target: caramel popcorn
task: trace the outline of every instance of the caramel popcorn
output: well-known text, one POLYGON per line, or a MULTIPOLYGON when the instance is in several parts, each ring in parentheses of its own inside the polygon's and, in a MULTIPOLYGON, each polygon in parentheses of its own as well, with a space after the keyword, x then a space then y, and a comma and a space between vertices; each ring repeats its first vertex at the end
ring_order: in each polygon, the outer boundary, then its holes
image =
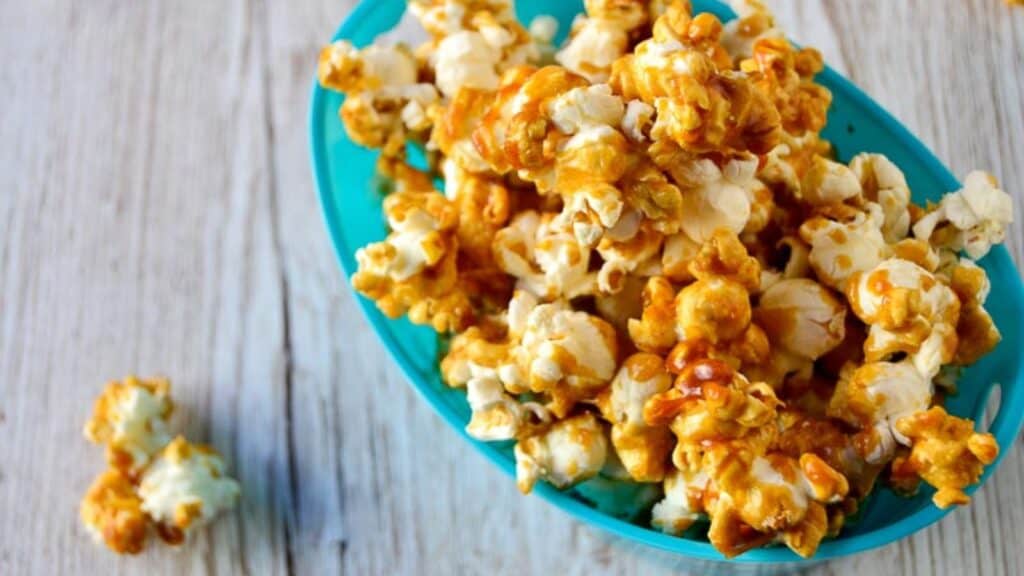
POLYGON ((149 463, 152 458, 171 438, 168 428, 168 420, 173 410, 173 404, 169 397, 170 385, 168 380, 159 378, 142 381, 132 375, 120 382, 116 381, 108 383, 104 391, 95 403, 93 415, 84 428, 85 437, 92 442, 106 446, 107 460, 110 465, 129 474, 135 474, 149 463))
POLYGON ((555 422, 544 434, 525 438, 515 445, 517 485, 523 493, 529 493, 541 477, 557 488, 565 488, 596 475, 604 465, 607 454, 607 438, 602 425, 592 413, 583 414, 555 422))
POLYGON ((983 172, 977 171, 968 174, 964 182, 964 188, 957 192, 945 195, 939 205, 919 220, 914 226, 913 230, 916 237, 929 242, 937 248, 958 251, 962 250, 975 260, 984 257, 993 245, 1001 243, 1005 237, 1006 228, 1012 221, 1012 198, 1000 189, 994 177, 983 172))
POLYGON ((131 479, 118 469, 110 469, 100 475, 89 489, 81 504, 80 514, 82 522, 97 541, 102 541, 112 550, 120 554, 135 554, 141 552, 148 536, 148 520, 141 508, 141 501, 136 492, 136 488, 131 479))
MULTIPOLYGON (((321 53, 320 83, 348 95, 340 113, 354 142, 382 149, 381 173, 395 182, 383 205, 390 233, 359 251, 353 286, 391 317, 403 315, 452 336, 439 368, 446 385, 465 390, 470 416, 465 432, 477 440, 514 442, 517 484, 525 494, 542 480, 561 490, 588 481, 655 484, 663 497, 645 500, 653 527, 678 537, 706 526, 709 541, 728 558, 758 546, 781 544, 808 558, 826 538, 834 537, 879 482, 910 494, 922 480, 937 488, 936 506, 960 505, 999 451, 992 438, 940 408, 958 367, 974 363, 999 343, 1000 334, 984 305, 990 287, 984 270, 973 263, 1004 238, 1012 203, 990 175, 975 173, 936 206, 917 207, 901 169, 881 154, 863 153, 841 162, 821 136, 832 95, 814 80, 824 64, 817 50, 792 45, 761 0, 732 0, 739 18, 725 24, 683 0, 588 0, 561 47, 552 46, 558 23, 540 16, 526 28, 516 21, 511 0, 411 0, 409 7, 431 38, 416 49, 378 46, 358 50, 341 41, 321 53), (403 151, 407 140, 427 148, 429 163, 423 171, 407 165, 403 151)), ((199 511, 178 512, 180 497, 139 505, 164 519, 202 517, 199 511)))
POLYGON ((942 407, 935 406, 927 411, 914 414, 896 422, 896 428, 909 440, 912 447, 908 458, 902 457, 893 462, 893 473, 903 475, 909 474, 916 475, 938 489, 933 498, 934 503, 941 508, 969 504, 970 498, 962 491, 965 487, 977 483, 986 465, 992 463, 998 454, 999 448, 991 434, 975 433, 971 421, 948 415, 942 407))
POLYGON ((189 532, 209 522, 218 514, 235 506, 240 494, 240 488, 236 481, 226 476, 224 463, 218 454, 210 447, 192 444, 179 435, 165 447, 158 458, 144 473, 138 488, 138 494, 142 501, 141 507, 158 526, 158 530, 170 541, 180 541, 189 532))
POLYGON ((142 380, 129 376, 122 382, 111 382, 97 401, 93 417, 85 426, 85 436, 92 442, 106 444, 110 468, 95 479, 82 501, 80 509, 81 522, 94 537, 119 554, 136 554, 142 551, 151 529, 166 543, 176 545, 183 542, 188 532, 211 521, 215 516, 235 506, 240 492, 239 483, 226 476, 225 464, 211 447, 190 444, 182 436, 172 439, 166 422, 173 406, 169 395, 170 383, 165 379, 142 380))

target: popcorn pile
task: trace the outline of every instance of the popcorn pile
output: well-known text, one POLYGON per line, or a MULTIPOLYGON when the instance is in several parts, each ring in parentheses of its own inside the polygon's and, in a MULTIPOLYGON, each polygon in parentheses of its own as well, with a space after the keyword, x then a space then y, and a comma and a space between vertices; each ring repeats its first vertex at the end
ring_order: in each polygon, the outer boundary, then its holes
POLYGON ((353 141, 381 150, 380 171, 395 182, 383 205, 392 233, 359 251, 353 285, 390 317, 403 316, 454 336, 440 369, 448 386, 464 388, 473 414, 466 431, 482 441, 514 440, 518 486, 525 494, 541 479, 563 489, 598 475, 664 485, 664 498, 650 509, 652 525, 677 536, 706 517, 710 542, 727 557, 770 543, 783 543, 802 556, 812 556, 824 537, 836 535, 878 481, 911 495, 922 480, 938 489, 933 501, 941 508, 970 501, 964 491, 998 455, 994 438, 942 410, 942 392, 957 367, 969 365, 995 347, 1001 336, 983 305, 990 287, 985 272, 974 263, 1004 238, 1012 203, 991 176, 977 171, 937 205, 917 207, 901 170, 881 154, 860 154, 847 164, 835 161, 821 135, 832 95, 813 80, 824 64, 817 50, 790 45, 765 7, 756 0, 733 2, 740 18, 726 24, 680 0, 589 0, 562 48, 553 47, 554 22, 542 17, 525 29, 514 18, 511 0, 409 0, 431 39, 414 50, 401 45, 362 48, 340 40, 322 50, 318 70, 322 85, 346 94, 340 115, 353 141), (429 171, 414 170, 404 158, 409 140, 429 151, 429 171), (443 192, 432 187, 434 175, 444 177, 443 192))
POLYGON ((118 553, 136 554, 143 550, 151 527, 164 542, 173 545, 181 544, 188 534, 236 505, 240 494, 239 484, 227 476, 224 462, 212 447, 190 443, 182 436, 172 437, 167 424, 174 407, 169 395, 170 383, 164 379, 142 380, 128 376, 123 382, 110 382, 95 404, 93 416, 85 426, 84 434, 91 442, 105 446, 109 469, 96 478, 82 502, 80 513, 82 522, 94 537, 118 553))

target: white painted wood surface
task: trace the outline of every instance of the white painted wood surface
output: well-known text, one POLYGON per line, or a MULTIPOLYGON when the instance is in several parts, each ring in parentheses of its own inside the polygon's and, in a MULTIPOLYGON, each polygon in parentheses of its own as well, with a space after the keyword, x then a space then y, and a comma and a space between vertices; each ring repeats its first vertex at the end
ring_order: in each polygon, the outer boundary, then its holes
MULTIPOLYGON (((335 262, 318 210, 308 163, 306 103, 317 50, 355 3, 351 0, 135 0, 2 0, 0 4, 0 456, 0 574, 595 574, 656 574, 680 570, 672 559, 582 526, 536 498, 527 498, 444 425, 410 389, 364 322, 335 262), (190 436, 209 439, 224 451, 246 492, 241 509, 180 550, 153 546, 141 557, 119 558, 90 542, 77 520, 77 501, 102 465, 102 452, 81 440, 80 429, 104 380, 130 373, 171 375, 180 409, 176 418, 190 436)), ((776 0, 772 3, 796 40, 821 48, 830 64, 847 74, 918 134, 959 176, 975 166, 992 169, 1013 193, 1021 216, 1024 185, 1024 13, 995 0, 776 0)), ((972 505, 911 539, 818 569, 821 574, 1024 574, 1024 452, 1019 441, 972 505)), ((1019 262, 1024 244, 1024 225, 1017 224, 1008 242, 1019 262)))

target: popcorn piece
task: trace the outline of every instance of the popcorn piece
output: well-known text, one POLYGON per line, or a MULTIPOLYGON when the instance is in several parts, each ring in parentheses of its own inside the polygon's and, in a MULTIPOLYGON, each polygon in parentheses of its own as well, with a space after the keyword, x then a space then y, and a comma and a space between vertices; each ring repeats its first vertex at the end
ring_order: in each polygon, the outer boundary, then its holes
POLYGON ((756 320, 764 329, 773 345, 791 354, 810 361, 816 360, 835 348, 844 339, 846 308, 832 293, 813 280, 802 278, 783 280, 775 284, 761 295, 758 307, 754 312, 756 320))
POLYGON ((123 382, 110 382, 95 403, 93 414, 83 430, 88 441, 106 446, 107 460, 110 466, 131 475, 138 474, 171 439, 168 427, 168 420, 173 410, 173 404, 169 397, 170 382, 160 378, 144 380, 129 375, 123 382))
POLYGON ((881 232, 881 228, 884 222, 884 214, 876 204, 868 204, 866 212, 858 212, 848 222, 839 222, 820 216, 809 219, 802 224, 799 230, 800 238, 811 246, 809 257, 810 264, 820 282, 832 288, 843 290, 847 283, 847 279, 855 273, 872 269, 889 255, 890 250, 881 232))
POLYGON ((509 388, 548 393, 553 398, 549 409, 562 419, 578 400, 591 398, 613 378, 617 364, 618 347, 614 328, 599 318, 583 312, 572 310, 562 303, 540 304, 526 293, 518 292, 510 306, 510 332, 522 337, 510 351, 515 365, 509 369, 513 375, 503 379, 509 388))
POLYGON ((560 227, 553 214, 539 214, 533 211, 521 212, 506 228, 497 232, 494 239, 494 256, 497 264, 502 270, 518 279, 520 287, 544 299, 571 298, 595 292, 597 277, 589 271, 590 250, 580 245, 575 236, 560 227))
POLYGON ((689 264, 698 254, 702 245, 692 239, 684 233, 677 233, 665 239, 662 255, 662 272, 669 279, 676 282, 685 282, 692 281, 693 277, 689 270, 689 264))
POLYGON ((417 64, 413 54, 409 48, 401 44, 388 47, 372 45, 360 50, 345 40, 339 40, 324 48, 320 53, 318 68, 318 79, 325 88, 348 94, 376 90, 386 87, 401 87, 417 83, 418 72, 417 64))
POLYGON ((650 129, 652 125, 655 112, 653 107, 639 100, 630 100, 626 106, 626 111, 622 121, 622 130, 633 142, 640 143, 647 141, 649 138, 650 129))
POLYGON ((660 482, 665 476, 669 455, 673 447, 672 435, 667 428, 648 426, 643 417, 644 405, 653 395, 667 391, 672 385, 671 377, 665 370, 662 358, 653 354, 639 353, 631 356, 625 360, 611 384, 607 411, 603 410, 608 421, 612 423, 612 443, 619 458, 632 479, 639 482, 660 482))
POLYGON ((627 54, 613 64, 610 80, 613 89, 627 100, 639 99, 657 109, 657 117, 650 136, 656 140, 667 138, 684 150, 697 153, 710 151, 766 153, 776 145, 780 136, 778 112, 763 92, 755 88, 752 82, 744 76, 728 72, 717 72, 729 68, 730 57, 718 43, 722 30, 721 22, 708 13, 693 17, 688 2, 673 2, 654 24, 653 37, 640 43, 632 54, 627 54))
POLYGON ((831 92, 814 82, 814 76, 824 68, 821 54, 813 48, 796 48, 783 37, 765 35, 753 42, 751 58, 740 62, 739 68, 748 75, 759 92, 768 95, 780 118, 782 128, 788 133, 798 136, 807 133, 818 133, 825 126, 828 108, 831 102, 831 92))
POLYGON ((895 427, 895 423, 901 418, 927 409, 932 399, 933 387, 931 380, 923 376, 910 362, 871 362, 859 367, 849 377, 841 378, 828 407, 828 415, 870 432, 865 437, 868 445, 864 451, 868 462, 877 464, 887 461, 892 457, 896 442, 909 446, 910 440, 895 427))
POLYGON ((489 166, 472 140, 472 133, 482 120, 488 106, 493 99, 493 94, 483 90, 462 89, 443 106, 438 105, 428 109, 428 115, 432 117, 433 126, 428 147, 439 151, 450 161, 464 170, 474 173, 481 173, 489 171, 489 166))
POLYGON ((732 281, 719 278, 713 278, 693 283, 681 290, 676 299, 677 336, 679 340, 700 340, 714 344, 739 337, 750 324, 752 313, 748 294, 742 285, 732 281))
POLYGON ((862 153, 856 156, 850 163, 850 168, 859 180, 866 200, 880 204, 885 217, 881 230, 887 242, 894 243, 906 237, 910 226, 910 213, 908 208, 910 203, 910 191, 902 171, 883 155, 862 153))
POLYGON ((597 247, 597 251, 604 261, 598 273, 598 287, 604 293, 612 293, 620 291, 623 287, 628 274, 632 273, 658 256, 663 242, 662 236, 648 226, 643 226, 628 240, 616 241, 612 238, 612 234, 606 234, 597 247))
POLYGON ((448 353, 441 363, 441 370, 447 385, 455 387, 465 387, 472 414, 466 430, 471 437, 486 441, 506 440, 535 433, 539 427, 550 423, 550 415, 543 406, 535 402, 519 402, 505 391, 500 374, 502 367, 509 362, 509 345, 507 341, 507 327, 484 324, 470 328, 453 339, 448 353))
POLYGON ((459 31, 444 38, 440 43, 433 57, 433 64, 436 76, 436 83, 441 92, 448 97, 454 96, 462 86, 480 90, 493 90, 498 87, 499 79, 497 69, 502 57, 501 50, 491 45, 481 33, 469 31, 459 31))
POLYGON ((639 349, 647 352, 665 353, 676 343, 675 318, 675 291, 668 280, 662 277, 652 277, 647 283, 643 291, 643 311, 640 319, 631 319, 628 323, 628 330, 630 337, 639 349))
POLYGON ((570 37, 564 48, 557 53, 556 60, 563 66, 595 83, 607 81, 613 63, 628 52, 631 33, 647 23, 648 14, 643 1, 631 0, 587 0, 585 4, 586 16, 581 16, 574 22, 570 37))
POLYGON ((664 499, 653 506, 651 524, 666 533, 677 536, 682 535, 698 518, 703 509, 703 500, 709 479, 706 473, 699 471, 690 473, 676 469, 672 474, 666 477, 664 483, 664 499))
POLYGON ((752 57, 754 43, 763 38, 784 38, 782 31, 777 28, 774 17, 764 4, 758 0, 730 0, 730 6, 739 17, 725 24, 721 43, 735 63, 752 57))
POLYGON ((951 272, 950 286, 956 293, 961 303, 961 312, 956 328, 958 344, 954 362, 960 365, 971 365, 993 349, 1001 340, 1001 335, 992 318, 983 306, 990 290, 990 284, 985 271, 968 259, 961 259, 951 272))
POLYGON ((909 440, 912 447, 909 457, 896 459, 893 464, 893 475, 897 477, 911 475, 917 475, 938 489, 932 500, 939 508, 946 508, 952 505, 966 505, 971 501, 962 489, 978 482, 986 465, 993 463, 998 455, 999 448, 992 434, 974 432, 972 421, 948 415, 942 407, 937 406, 896 421, 896 429, 909 440))
POLYGON ((683 193, 683 212, 682 229, 693 241, 701 244, 708 240, 716 230, 725 229, 737 234, 744 230, 750 216, 753 190, 759 186, 755 178, 757 163, 756 159, 730 161, 722 169, 707 159, 693 162, 687 166, 678 168, 673 174, 683 193))
POLYGON ((435 82, 443 94, 452 98, 463 88, 490 90, 497 88, 500 75, 515 66, 538 61, 541 55, 531 34, 517 22, 510 2, 505 0, 413 0, 408 7, 433 37, 433 42, 424 46, 424 53, 434 70, 435 82))
POLYGON ((804 557, 811 556, 826 533, 827 523, 823 504, 839 502, 849 490, 846 479, 814 454, 806 454, 797 459, 779 454, 756 455, 744 450, 734 451, 720 445, 709 452, 706 458, 708 474, 716 493, 713 503, 708 507, 711 524, 709 540, 728 557, 734 556, 753 546, 765 543, 765 539, 748 533, 744 535, 744 525, 770 538, 777 536, 794 551, 804 557))
POLYGON ((514 22, 515 17, 512 8, 512 0, 410 0, 408 8, 430 34, 436 37, 443 37, 471 27, 474 16, 485 13, 490 19, 502 22, 514 22))
POLYGON ((744 443, 752 449, 765 450, 774 436, 774 426, 767 425, 774 420, 780 403, 770 387, 762 383, 752 383, 725 363, 717 360, 704 358, 691 361, 682 368, 671 390, 652 396, 644 406, 644 420, 651 426, 669 425, 679 441, 673 454, 673 462, 678 469, 691 470, 700 465, 700 459, 706 448, 717 443, 744 443))
POLYGON ((234 507, 239 499, 240 488, 237 482, 225 475, 225 466, 219 455, 210 447, 191 444, 179 436, 164 448, 159 457, 143 474, 138 492, 142 501, 141 507, 157 524, 162 537, 172 543, 180 542, 190 531, 209 522, 218 514, 234 507))
POLYGON ((355 252, 359 270, 351 279, 355 289, 374 300, 380 310, 392 318, 407 312, 413 322, 432 325, 439 332, 464 329, 474 313, 466 293, 456 288, 457 241, 453 233, 459 216, 454 205, 440 194, 432 191, 396 192, 385 199, 384 207, 392 232, 385 241, 372 244, 355 252))
POLYGON ((141 508, 141 501, 130 478, 123 472, 115 468, 108 470, 95 479, 81 504, 80 514, 82 522, 97 542, 102 541, 112 550, 120 554, 138 554, 143 548, 148 535, 148 520, 141 508))
POLYGON ((882 359, 897 352, 911 354, 914 365, 927 378, 934 378, 941 366, 952 361, 957 348, 956 328, 960 313, 960 303, 953 291, 928 271, 909 261, 893 258, 882 262, 872 270, 853 274, 847 287, 847 297, 854 312, 861 320, 870 325, 869 337, 864 346, 865 357, 869 362, 882 359))
POLYGON ((537 481, 542 478, 557 488, 562 489, 597 475, 605 463, 607 456, 607 441, 603 427, 593 414, 584 413, 557 422, 545 433, 520 440, 515 447, 517 485, 522 493, 529 493, 537 481))
POLYGON ((802 199, 809 204, 817 206, 843 202, 860 195, 862 191, 858 176, 849 168, 842 164, 820 157, 814 157, 809 168, 803 177, 801 185, 802 199))
POLYGON ((938 206, 915 223, 913 229, 915 237, 928 241, 935 247, 967 252, 969 257, 976 260, 985 256, 994 244, 1001 243, 1005 237, 1006 228, 1012 221, 1012 198, 998 187, 998 183, 993 176, 979 171, 969 173, 960 191, 945 195, 938 206))
POLYGON ((348 135, 358 144, 372 148, 383 148, 386 156, 402 155, 408 131, 423 131, 431 126, 426 110, 438 100, 438 93, 432 84, 418 83, 418 67, 413 53, 403 45, 390 47, 372 46, 360 50, 342 39, 321 50, 317 76, 324 87, 344 93, 348 95, 340 110, 348 135))

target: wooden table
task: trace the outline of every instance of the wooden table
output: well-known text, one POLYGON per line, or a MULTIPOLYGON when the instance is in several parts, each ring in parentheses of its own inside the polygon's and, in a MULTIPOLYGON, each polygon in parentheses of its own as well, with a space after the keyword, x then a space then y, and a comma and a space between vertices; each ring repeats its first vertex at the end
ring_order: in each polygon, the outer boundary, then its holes
MULTIPOLYGON (((237 1, 11 0, 0 2, 0 436, 0 574, 378 574, 663 573, 675 568, 672 559, 609 537, 576 522, 537 498, 519 496, 513 483, 462 441, 413 393, 367 326, 342 279, 319 214, 310 168, 306 124, 307 102, 317 51, 354 4, 354 0, 237 1), (103 463, 101 451, 83 441, 80 430, 104 381, 130 373, 170 375, 179 407, 177 420, 190 437, 210 440, 224 452, 245 490, 240 509, 178 551, 155 545, 141 557, 120 558, 93 544, 77 520, 78 500, 103 463)), ((960 176, 973 167, 989 167, 1015 195, 1018 219, 1024 219, 1024 9, 1011 9, 998 0, 771 1, 794 38, 820 48, 831 65, 844 72, 905 122, 960 176)), ((1024 574, 1024 452, 1019 441, 971 506, 899 544, 826 566, 822 573, 897 574, 1024 574)), ((1016 224, 1007 242, 1020 262, 1024 224, 1016 224)))

